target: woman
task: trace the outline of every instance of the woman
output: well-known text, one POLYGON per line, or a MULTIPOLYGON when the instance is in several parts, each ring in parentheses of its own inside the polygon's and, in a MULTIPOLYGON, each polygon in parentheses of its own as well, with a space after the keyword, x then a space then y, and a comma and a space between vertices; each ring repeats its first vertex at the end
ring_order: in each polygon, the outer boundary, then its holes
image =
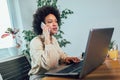
POLYGON ((53 35, 57 33, 59 27, 58 26, 60 22, 60 15, 59 11, 55 8, 51 6, 44 6, 42 7, 37 9, 36 13, 32 16, 34 16, 33 25, 34 32, 38 35, 34 38, 33 38, 30 44, 30 48, 31 64, 31 70, 29 71, 30 79, 31 80, 36 80, 42 78, 44 73, 47 71, 56 67, 60 64, 59 63, 60 60, 65 63, 75 62, 76 63, 80 61, 77 57, 70 57, 62 51, 62 49, 60 48, 58 43, 56 39, 53 35), (44 25, 41 26, 41 25, 43 21, 44 25))

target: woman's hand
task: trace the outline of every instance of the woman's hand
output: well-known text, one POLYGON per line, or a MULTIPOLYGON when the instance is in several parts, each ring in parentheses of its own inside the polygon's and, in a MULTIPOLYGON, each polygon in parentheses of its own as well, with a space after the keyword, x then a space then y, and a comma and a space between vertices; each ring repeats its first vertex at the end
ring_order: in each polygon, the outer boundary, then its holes
POLYGON ((69 64, 72 63, 76 63, 80 62, 80 59, 76 57, 66 57, 65 59, 65 63, 69 64))
POLYGON ((43 34, 45 38, 45 44, 50 44, 50 30, 48 26, 44 25, 42 28, 43 30, 43 34))

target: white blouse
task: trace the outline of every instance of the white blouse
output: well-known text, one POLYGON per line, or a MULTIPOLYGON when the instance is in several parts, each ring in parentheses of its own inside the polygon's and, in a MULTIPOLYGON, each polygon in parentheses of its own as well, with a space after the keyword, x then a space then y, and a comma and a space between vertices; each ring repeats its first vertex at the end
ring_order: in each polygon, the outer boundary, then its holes
POLYGON ((52 40, 51 44, 47 45, 44 44, 43 40, 40 39, 43 39, 41 34, 41 37, 40 35, 36 37, 32 39, 32 40, 30 44, 30 49, 31 63, 31 69, 28 74, 30 75, 31 74, 42 74, 47 71, 58 66, 59 60, 62 60, 60 59, 64 60, 67 56, 62 50, 59 46, 59 45, 55 37, 52 36, 52 40))

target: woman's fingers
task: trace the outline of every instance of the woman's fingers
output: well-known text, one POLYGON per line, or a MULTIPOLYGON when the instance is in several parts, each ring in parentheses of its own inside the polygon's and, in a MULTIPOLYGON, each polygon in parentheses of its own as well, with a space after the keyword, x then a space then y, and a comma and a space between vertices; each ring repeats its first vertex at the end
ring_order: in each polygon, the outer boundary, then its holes
POLYGON ((72 61, 76 63, 80 62, 80 59, 76 57, 75 57, 71 59, 73 60, 72 61))
POLYGON ((68 64, 73 62, 76 63, 80 62, 80 59, 76 57, 67 57, 65 60, 66 64, 67 62, 68 64))

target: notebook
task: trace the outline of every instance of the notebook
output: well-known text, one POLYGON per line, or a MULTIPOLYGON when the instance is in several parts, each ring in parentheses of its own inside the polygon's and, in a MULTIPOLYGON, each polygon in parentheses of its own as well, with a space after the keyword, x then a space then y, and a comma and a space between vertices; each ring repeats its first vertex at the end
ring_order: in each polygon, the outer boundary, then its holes
POLYGON ((94 28, 90 30, 87 43, 85 52, 84 59, 78 63, 74 63, 66 66, 59 66, 58 68, 51 70, 50 71, 45 73, 46 76, 52 76, 67 77, 81 78, 85 76, 94 70, 104 62, 107 55, 109 43, 110 43, 114 29, 115 28, 94 28))

